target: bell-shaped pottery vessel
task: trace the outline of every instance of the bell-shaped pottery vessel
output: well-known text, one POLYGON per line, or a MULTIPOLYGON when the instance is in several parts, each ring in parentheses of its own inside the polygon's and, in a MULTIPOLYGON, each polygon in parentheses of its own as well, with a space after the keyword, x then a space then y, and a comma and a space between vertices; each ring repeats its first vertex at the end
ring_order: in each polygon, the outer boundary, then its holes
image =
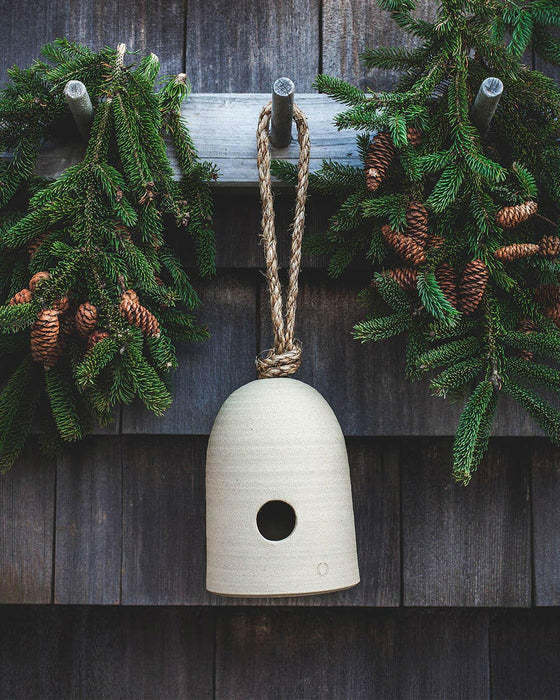
POLYGON ((359 582, 354 520, 348 461, 344 437, 335 415, 325 399, 308 384, 289 378, 269 378, 257 380, 243 386, 230 395, 218 413, 209 439, 206 470, 207 542, 207 589, 213 593, 230 596, 288 596, 322 593, 348 588, 359 582))

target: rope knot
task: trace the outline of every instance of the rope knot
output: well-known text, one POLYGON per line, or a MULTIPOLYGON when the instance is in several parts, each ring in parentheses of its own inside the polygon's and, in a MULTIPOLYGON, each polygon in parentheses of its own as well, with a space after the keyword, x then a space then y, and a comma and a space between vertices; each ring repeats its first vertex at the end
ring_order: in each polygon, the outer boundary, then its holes
POLYGON ((291 254, 288 272, 288 287, 286 297, 286 309, 284 318, 282 291, 279 277, 273 202, 270 167, 269 128, 271 113, 271 102, 262 109, 257 130, 257 160, 262 208, 262 232, 267 270, 267 279, 274 336, 274 347, 260 354, 256 360, 258 378, 284 377, 293 374, 301 365, 301 343, 294 338, 294 333, 298 291, 298 278, 301 259, 301 250, 305 219, 305 205, 307 194, 310 151, 309 136, 307 121, 302 111, 294 104, 294 119, 296 123, 300 150, 296 191, 296 202, 292 232, 291 254))
POLYGON ((302 359, 302 347, 300 341, 295 340, 291 348, 281 352, 277 352, 274 348, 264 351, 256 358, 255 362, 257 370, 257 375, 259 379, 266 378, 285 377, 295 373, 301 365, 302 359))

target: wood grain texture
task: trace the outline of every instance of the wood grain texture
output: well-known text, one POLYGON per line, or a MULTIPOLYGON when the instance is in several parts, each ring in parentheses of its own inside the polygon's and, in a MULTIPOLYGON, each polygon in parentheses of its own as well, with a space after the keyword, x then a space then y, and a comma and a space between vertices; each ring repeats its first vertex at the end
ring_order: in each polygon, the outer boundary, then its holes
POLYGON ((0 697, 12 700, 35 698, 43 700, 58 700, 69 698, 89 698, 97 700, 152 698, 164 699, 189 698, 204 700, 212 697, 214 620, 211 611, 164 609, 137 609, 89 607, 0 606, 0 656, 2 660, 2 672, 0 676, 0 697))
POLYGON ((555 606, 560 604, 560 510, 558 506, 560 495, 560 450, 546 441, 531 441, 530 448, 532 501, 534 583, 534 603, 538 606, 555 606))
POLYGON ((294 80, 296 93, 309 91, 319 67, 319 46, 320 0, 284 0, 280 3, 273 0, 243 0, 239 2, 229 2, 225 0, 189 0, 187 8, 186 35, 186 67, 195 91, 220 92, 267 92, 270 96, 273 82, 284 75, 294 80))
POLYGON ((412 606, 529 606, 531 602, 531 565, 528 454, 522 441, 495 439, 468 488, 457 485, 451 479, 451 441, 431 439, 417 443, 409 442, 402 455, 402 528, 404 604, 412 606))
POLYGON ((184 7, 183 0, 160 0, 131 2, 124 4, 108 0, 101 0, 95 3, 88 0, 74 0, 70 11, 69 4, 63 0, 44 0, 38 3, 27 0, 15 3, 10 0, 1 0, 0 5, 4 36, 11 37, 0 46, 0 82, 4 82, 6 69, 16 63, 21 67, 26 67, 37 57, 41 46, 59 37, 88 44, 95 49, 125 41, 130 51, 140 51, 141 55, 151 51, 159 56, 163 74, 183 71, 183 29, 184 7))
POLYGON ((209 597, 205 588, 205 564, 204 473, 206 438, 167 437, 163 438, 136 437, 123 440, 123 549, 122 604, 127 605, 197 605, 209 603, 209 597))
POLYGON ((255 378, 254 360, 255 356, 256 320, 255 295, 256 282, 255 273, 235 275, 222 273, 216 279, 196 285, 203 304, 200 316, 202 322, 207 324, 211 333, 211 339, 201 344, 180 344, 178 348, 179 369, 174 373, 172 384, 173 403, 161 419, 152 415, 139 403, 123 408, 122 433, 209 434, 216 414, 222 403, 234 389, 255 378))
POLYGON ((95 437, 91 436, 78 445, 67 448, 57 459, 57 495, 54 599, 56 603, 90 605, 114 605, 120 602, 121 543, 122 536, 121 525, 121 444, 118 437, 95 437))
POLYGON ((279 608, 273 611, 234 611, 218 617, 216 649, 216 698, 222 700, 242 698, 304 698, 308 700, 315 698, 447 698, 489 698, 489 687, 487 614, 445 613, 358 611, 296 611, 279 608))
MULTIPOLYGON (((366 71, 360 61, 360 55, 365 49, 380 46, 396 46, 410 49, 417 45, 417 40, 397 27, 388 13, 382 10, 374 3, 356 0, 323 0, 323 39, 322 72, 345 80, 365 89, 370 88, 375 91, 388 90, 395 86, 398 75, 395 71, 383 70, 366 71)), ((418 17, 425 20, 431 20, 436 16, 437 3, 433 0, 419 0, 416 4, 418 17)))
MULTIPOLYGON (((201 159, 213 162, 219 168, 219 179, 211 184, 214 189, 248 187, 256 189, 258 185, 258 174, 256 160, 256 132, 260 111, 270 100, 269 93, 259 94, 192 94, 182 106, 182 113, 188 124, 189 130, 201 159)), ((348 130, 338 131, 334 125, 334 116, 341 111, 339 105, 325 95, 309 94, 298 94, 295 101, 308 117, 310 139, 312 144, 310 162, 311 171, 318 169, 324 159, 333 159, 345 164, 360 165, 356 144, 356 133, 348 130)), ((78 141, 61 144, 54 144, 42 150, 37 161, 36 173, 44 177, 58 177, 65 169, 81 160, 84 154, 84 145, 78 141)), ((294 137, 290 145, 281 149, 270 146, 271 157, 279 157, 292 163, 297 163, 300 149, 294 137)), ((180 177, 179 167, 172 148, 168 148, 168 154, 175 177, 180 177)), ((278 187, 287 187, 282 183, 274 181, 278 187)))
POLYGON ((490 645, 492 676, 492 697, 496 700, 524 700, 531 698, 542 700, 557 700, 560 696, 560 611, 556 609, 526 611, 502 611, 492 616, 490 627, 490 645))
POLYGON ((19 459, 9 473, 0 476, 0 603, 51 603, 52 595, 53 539, 55 499, 55 462, 39 454, 37 439, 31 438, 19 459))

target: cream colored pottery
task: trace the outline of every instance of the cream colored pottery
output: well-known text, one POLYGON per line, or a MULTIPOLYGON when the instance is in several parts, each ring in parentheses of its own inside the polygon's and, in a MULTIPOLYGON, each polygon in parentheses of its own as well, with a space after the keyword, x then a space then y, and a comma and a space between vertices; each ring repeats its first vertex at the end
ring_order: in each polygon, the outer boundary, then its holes
POLYGON ((231 596, 282 596, 321 593, 348 588, 359 582, 352 498, 347 454, 343 435, 335 415, 323 397, 308 384, 289 378, 259 379, 243 386, 230 395, 218 413, 209 439, 206 470, 207 540, 207 589, 213 593, 231 596))

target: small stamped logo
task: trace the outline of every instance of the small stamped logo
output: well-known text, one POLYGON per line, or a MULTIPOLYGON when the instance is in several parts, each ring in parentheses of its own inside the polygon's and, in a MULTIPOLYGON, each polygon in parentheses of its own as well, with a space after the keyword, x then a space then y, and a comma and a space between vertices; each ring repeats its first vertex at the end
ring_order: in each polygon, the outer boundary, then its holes
POLYGON ((325 576, 328 572, 329 568, 327 563, 325 562, 320 562, 317 567, 317 573, 321 576, 325 576))

